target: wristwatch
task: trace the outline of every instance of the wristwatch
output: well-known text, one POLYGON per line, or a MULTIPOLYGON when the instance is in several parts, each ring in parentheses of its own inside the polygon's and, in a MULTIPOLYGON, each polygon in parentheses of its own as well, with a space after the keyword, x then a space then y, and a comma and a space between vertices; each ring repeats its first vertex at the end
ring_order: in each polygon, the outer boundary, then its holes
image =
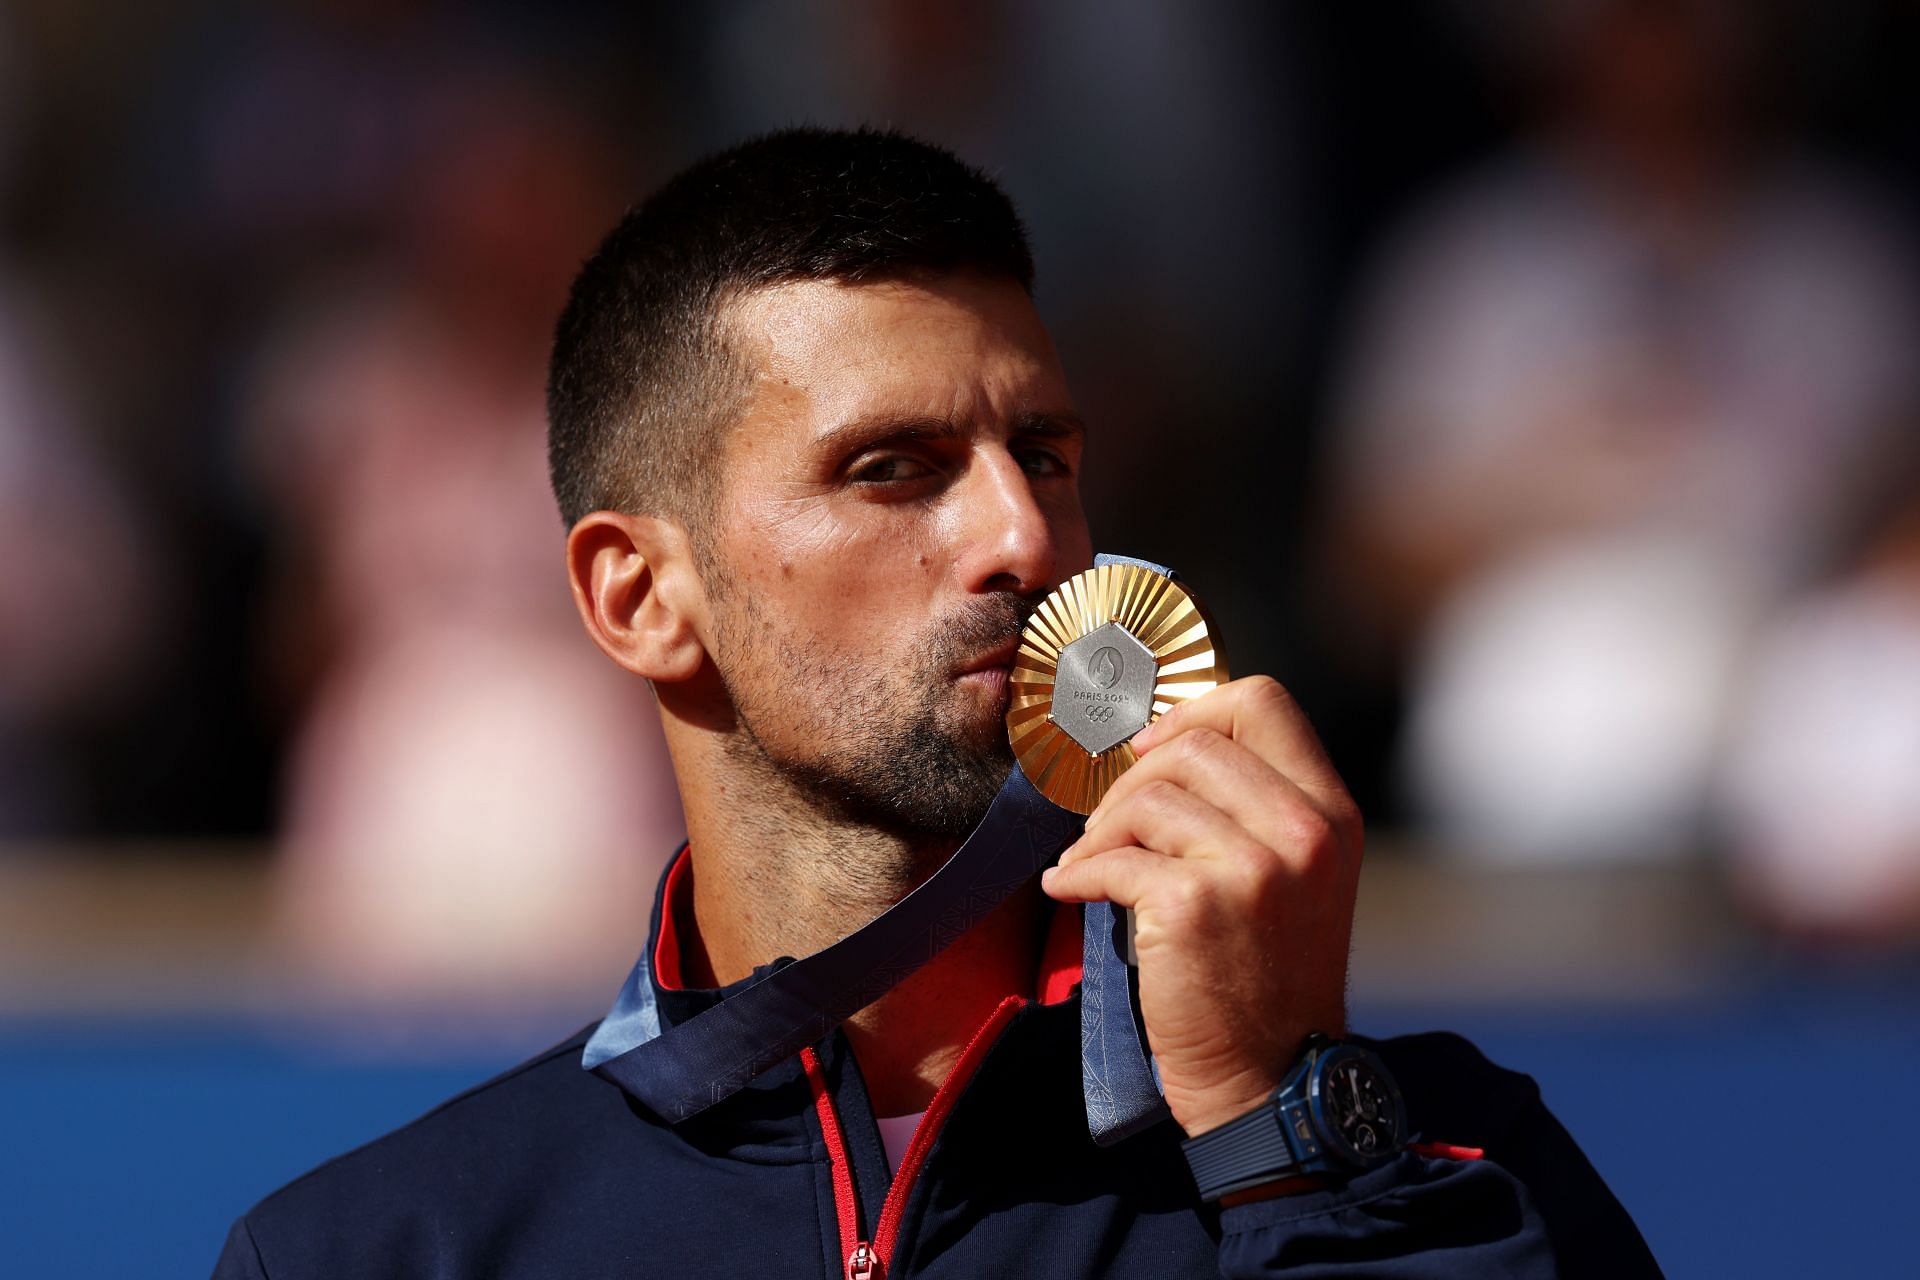
POLYGON ((1377 1056, 1355 1043, 1335 1042, 1317 1033, 1309 1036, 1300 1057, 1270 1098, 1253 1110, 1182 1143, 1202 1199, 1217 1200, 1227 1194, 1286 1177, 1307 1174, 1347 1174, 1377 1167, 1393 1159, 1407 1139, 1404 1102, 1396 1082, 1377 1056))

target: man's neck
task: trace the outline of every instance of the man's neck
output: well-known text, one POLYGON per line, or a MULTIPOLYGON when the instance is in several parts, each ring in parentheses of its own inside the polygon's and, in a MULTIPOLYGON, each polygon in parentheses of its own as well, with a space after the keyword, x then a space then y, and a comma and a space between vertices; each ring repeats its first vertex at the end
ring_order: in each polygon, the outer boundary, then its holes
POLYGON ((1040 960, 1045 902, 1034 884, 1016 894, 886 996, 843 1024, 864 1076, 876 1116, 908 1115, 925 1109, 975 1033, 1008 995, 1031 995, 1040 960))
MULTIPOLYGON (((875 918, 934 872, 957 845, 952 841, 919 842, 826 815, 776 780, 744 774, 737 761, 683 742, 675 752, 692 851, 695 937, 686 939, 681 963, 689 983, 726 985, 781 956, 801 957, 819 951, 875 918)), ((973 1034, 1006 995, 1031 993, 1040 958, 1044 901, 1034 886, 1016 894, 891 992, 844 1023, 878 1116, 910 1114, 925 1108, 973 1034)))

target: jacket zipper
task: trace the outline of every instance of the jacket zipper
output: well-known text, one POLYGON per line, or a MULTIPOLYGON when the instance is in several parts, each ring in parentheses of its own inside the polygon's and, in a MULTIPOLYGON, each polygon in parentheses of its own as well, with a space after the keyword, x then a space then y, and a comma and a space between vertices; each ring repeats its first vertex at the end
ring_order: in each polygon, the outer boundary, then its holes
POLYGON ((830 1162, 845 1280, 885 1280, 897 1244, 901 1218, 933 1142, 961 1092, 1007 1023, 1027 1001, 1024 997, 1012 996, 1005 998, 973 1036, 933 1098, 913 1134, 885 1198, 871 1241, 860 1235, 859 1204, 843 1133, 820 1060, 812 1048, 803 1049, 800 1055, 813 1096, 830 1162))
POLYGON ((846 1280, 883 1280, 877 1256, 871 1245, 864 1242, 858 1242, 848 1257, 846 1268, 846 1280))

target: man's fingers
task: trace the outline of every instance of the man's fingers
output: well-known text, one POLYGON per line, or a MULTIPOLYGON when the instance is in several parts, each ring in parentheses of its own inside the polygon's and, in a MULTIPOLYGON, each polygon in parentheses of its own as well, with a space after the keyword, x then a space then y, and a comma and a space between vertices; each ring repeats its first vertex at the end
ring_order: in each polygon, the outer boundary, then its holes
MULTIPOLYGON (((1310 795, 1249 749, 1207 727, 1186 732, 1141 760, 1115 782, 1087 822, 1087 837, 1105 836, 1108 822, 1132 806, 1136 797, 1150 790, 1172 786, 1189 791, 1274 849, 1304 848, 1314 843, 1319 828, 1341 825, 1358 816, 1344 791, 1310 795)), ((1137 841, 1149 847, 1172 853, 1171 847, 1148 840, 1137 841)))
POLYGON ((1143 755, 1195 728, 1206 728, 1239 742, 1309 792, 1345 792, 1344 785, 1306 717, 1289 693, 1270 677, 1257 675, 1233 681, 1189 702, 1179 704, 1133 738, 1135 753, 1143 755))
POLYGON ((1168 877, 1171 859, 1138 847, 1109 848, 1096 856, 1083 858, 1069 865, 1055 865, 1042 874, 1041 887, 1050 897, 1063 902, 1083 902, 1106 901, 1122 907, 1133 907, 1152 894, 1154 886, 1168 877))
POLYGON ((1112 849, 1137 846, 1163 854, 1190 857, 1237 854, 1258 849, 1258 841, 1238 822, 1202 795, 1166 779, 1153 779, 1129 792, 1129 801, 1112 809, 1098 826, 1090 826, 1083 836, 1063 853, 1059 863, 1067 865, 1112 849))

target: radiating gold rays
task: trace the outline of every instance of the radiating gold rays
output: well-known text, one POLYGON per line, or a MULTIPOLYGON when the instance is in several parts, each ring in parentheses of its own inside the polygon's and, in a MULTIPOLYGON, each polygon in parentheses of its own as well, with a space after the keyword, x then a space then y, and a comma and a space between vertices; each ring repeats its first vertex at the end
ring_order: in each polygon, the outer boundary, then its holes
POLYGON ((1156 675, 1152 715, 1156 719, 1177 703, 1197 697, 1229 679, 1224 653, 1197 602, 1174 580, 1134 565, 1116 564, 1088 570, 1061 584, 1037 609, 1024 632, 1013 670, 1007 723, 1013 751, 1030 781, 1053 802, 1080 814, 1090 813, 1116 779, 1136 761, 1127 741, 1092 757, 1049 718, 1059 653, 1069 644, 1111 621, 1120 624, 1156 656, 1156 675))

